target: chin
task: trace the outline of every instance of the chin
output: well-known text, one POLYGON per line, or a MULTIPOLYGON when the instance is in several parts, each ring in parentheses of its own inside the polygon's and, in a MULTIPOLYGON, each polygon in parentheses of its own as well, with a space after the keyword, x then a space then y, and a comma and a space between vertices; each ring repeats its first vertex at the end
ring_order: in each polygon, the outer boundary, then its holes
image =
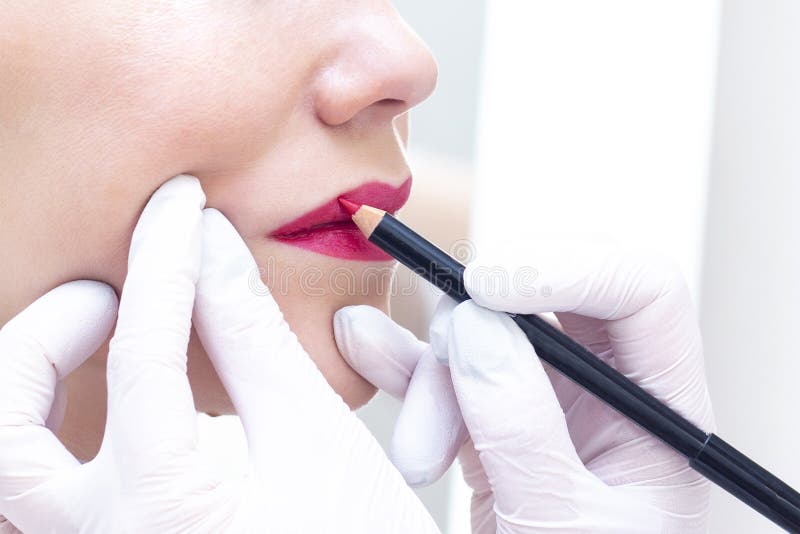
POLYGON ((351 409, 356 409, 367 403, 375 394, 377 390, 346 363, 336 345, 333 330, 333 316, 337 310, 350 305, 369 305, 389 313, 389 295, 395 264, 391 263, 373 264, 350 262, 345 266, 340 262, 335 262, 338 266, 331 270, 326 269, 332 282, 324 294, 316 295, 306 289, 296 287, 288 293, 274 292, 274 296, 283 312, 287 322, 335 392, 341 396, 351 409))
MULTIPOLYGON (((391 284, 396 264, 387 262, 380 263, 350 262, 317 257, 305 267, 324 274, 312 284, 301 276, 284 276, 282 286, 279 277, 267 281, 262 269, 262 279, 269 288, 291 329, 332 388, 353 411, 365 404, 376 394, 377 389, 352 369, 342 357, 335 342, 333 330, 333 316, 340 308, 351 305, 369 305, 388 313, 391 284)), ((189 373, 197 409, 213 415, 236 413, 194 331, 189 348, 189 373)), ((299 254, 289 262, 293 267, 292 273, 303 273, 299 254)), ((272 272, 285 272, 287 265, 282 262, 271 266, 272 272)))

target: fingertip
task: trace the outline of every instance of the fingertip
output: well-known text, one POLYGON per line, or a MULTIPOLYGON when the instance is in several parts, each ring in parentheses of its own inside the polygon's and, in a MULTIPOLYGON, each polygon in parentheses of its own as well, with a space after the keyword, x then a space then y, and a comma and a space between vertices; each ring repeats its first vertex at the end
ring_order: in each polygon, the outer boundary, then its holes
MULTIPOLYGON (((388 359, 399 353, 415 352, 421 353, 427 345, 420 341, 409 331, 397 323, 381 310, 368 305, 351 305, 339 309, 334 315, 334 332, 337 339, 337 344, 346 360, 357 369, 364 363, 362 357, 376 352, 388 359)), ((408 371, 412 370, 419 356, 410 363, 408 371)))
MULTIPOLYGON (((70 321, 74 323, 68 326, 60 333, 64 337, 69 337, 75 341, 66 349, 67 354, 56 367, 60 379, 72 372, 80 363, 84 359, 95 352, 109 336, 117 317, 119 301, 115 291, 110 285, 98 281, 82 280, 66 284, 60 288, 64 293, 63 300, 71 303, 70 321), (76 338, 74 333, 67 332, 66 328, 71 328, 75 331, 80 331, 81 335, 76 338)), ((50 348, 50 354, 54 354, 58 350, 55 346, 50 348)), ((58 346, 60 341, 53 344, 58 346)))
POLYGON ((444 457, 431 453, 431 447, 420 443, 421 439, 426 439, 428 436, 419 436, 419 428, 412 434, 401 432, 396 428, 389 446, 388 455, 392 463, 396 467, 410 487, 417 488, 425 487, 437 481, 448 468, 450 464, 444 465, 444 457))
POLYGON ((333 322, 334 336, 335 342, 340 353, 346 362, 356 370, 357 364, 358 346, 353 340, 356 321, 361 306, 356 305, 352 305, 341 308, 334 313, 333 322))
POLYGON ((466 265, 463 276, 465 289, 472 300, 476 303, 482 306, 487 306, 484 297, 485 291, 483 290, 481 273, 487 268, 479 258, 475 258, 466 265))
MULTIPOLYGON (((186 274, 195 283, 200 260, 202 210, 206 200, 198 179, 192 176, 180 175, 169 180, 160 186, 153 194, 145 206, 138 220, 132 236, 128 257, 129 267, 126 285, 140 277, 146 277, 148 272, 166 270, 186 274)), ((147 285, 146 281, 137 281, 136 284, 147 285)))
POLYGON ((529 265, 519 265, 510 263, 490 264, 480 259, 476 259, 468 264, 465 269, 464 280, 465 289, 473 302, 481 307, 496 311, 503 311, 515 313, 535 313, 547 307, 552 299, 541 299, 548 296, 550 291, 546 285, 537 289, 536 283, 541 282, 541 276, 537 269, 529 265))
POLYGON ((108 284, 99 281, 91 280, 77 280, 62 285, 54 290, 64 292, 64 299, 71 300, 83 295, 83 299, 77 299, 78 302, 90 302, 94 312, 100 315, 114 317, 118 311, 119 301, 117 294, 114 288, 108 284))
POLYGON ((403 405, 396 424, 388 455, 411 487, 426 486, 438 480, 450 466, 467 437, 466 427, 460 412, 448 369, 438 364, 429 350, 422 357, 413 373, 403 405))
POLYGON ((504 319, 509 317, 501 312, 492 310, 482 306, 473 300, 467 300, 454 307, 449 319, 450 323, 450 335, 455 329, 463 331, 467 331, 463 333, 470 333, 471 328, 478 324, 487 324, 491 325, 503 323, 504 319))
POLYGON ((204 208, 206 200, 205 194, 198 178, 187 174, 182 174, 174 177, 163 183, 153 194, 153 199, 180 198, 185 198, 192 202, 200 209, 204 208))
POLYGON ((434 483, 442 476, 449 466, 442 466, 440 459, 435 459, 411 457, 405 457, 402 450, 397 452, 394 446, 390 449, 389 456, 392 463, 400 472, 409 487, 416 488, 421 488, 426 487, 434 483))
POLYGON ((459 303, 453 308, 451 319, 455 322, 459 322, 465 319, 476 318, 488 318, 496 316, 497 312, 486 309, 473 300, 466 300, 466 301, 459 303))
POLYGON ((102 342, 110 333, 113 325, 116 320, 119 307, 119 299, 113 287, 103 282, 86 280, 68 283, 70 291, 74 291, 72 297, 76 299, 72 301, 84 303, 85 309, 79 312, 87 323, 94 326, 98 337, 102 342), (78 299, 78 295, 85 295, 85 298, 78 299))
POLYGON ((448 334, 448 350, 450 357, 451 373, 472 381, 482 381, 488 384, 496 383, 506 375, 514 375, 523 367, 527 367, 535 356, 534 349, 523 333, 507 314, 484 308, 471 301, 465 301, 455 308, 451 316, 451 324, 448 334))
POLYGON ((358 373, 375 386, 395 397, 404 397, 409 379, 427 344, 417 339, 415 335, 395 322, 381 310, 367 305, 356 305, 340 309, 334 315, 334 333, 339 351, 346 362, 358 373))
POLYGON ((38 340, 56 370, 59 379, 64 378, 82 363, 85 359, 96 351, 108 337, 117 315, 118 301, 114 288, 102 282, 87 280, 80 280, 63 284, 52 290, 32 304, 16 318, 9 322, 13 329, 12 321, 26 335, 38 340))
POLYGON ((459 427, 455 429, 441 428, 434 429, 435 435, 421 435, 418 428, 403 432, 396 429, 389 447, 388 455, 393 465, 398 469, 409 486, 415 488, 426 487, 438 481, 450 467, 457 456, 460 447, 466 439, 467 432, 462 420, 459 427))

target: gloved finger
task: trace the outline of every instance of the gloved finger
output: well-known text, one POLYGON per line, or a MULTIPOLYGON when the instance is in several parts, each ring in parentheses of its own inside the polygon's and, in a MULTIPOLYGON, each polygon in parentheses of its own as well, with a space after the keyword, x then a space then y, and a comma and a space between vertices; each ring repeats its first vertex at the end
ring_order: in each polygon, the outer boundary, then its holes
POLYGON ((32 518, 39 518, 49 504, 35 497, 35 489, 65 469, 77 465, 77 461, 44 424, 50 413, 57 383, 97 350, 107 337, 116 316, 117 300, 113 290, 105 284, 91 281, 78 281, 61 285, 40 298, 0 329, 0 508, 7 518, 24 529, 32 518))
MULTIPOLYGON (((334 317, 334 330, 340 352, 351 367, 377 387, 404 400, 394 431, 389 449, 389 457, 411 487, 425 486, 439 479, 452 463, 467 434, 455 397, 448 369, 438 363, 431 347, 420 341, 410 332, 396 323, 380 310, 367 306, 350 306, 337 311, 334 317)), ((447 317, 447 311, 453 308, 453 300, 445 297, 440 301, 435 317, 447 317)))
POLYGON ((312 434, 314 429, 306 428, 310 421, 325 417, 325 411, 342 408, 349 412, 341 399, 334 393, 290 329, 270 292, 263 285, 253 288, 253 273, 258 272, 256 263, 245 243, 228 220, 218 210, 206 209, 203 218, 203 259, 194 314, 198 334, 242 421, 250 451, 273 451, 276 470, 282 460, 286 467, 285 457, 306 457, 299 452, 306 445, 300 437, 312 434), (275 432, 279 432, 287 439, 276 439, 275 432), (317 408, 321 412, 310 415, 317 408))
MULTIPOLYGON (((481 260, 471 263, 465 271, 465 286, 475 302, 487 308, 517 313, 569 312, 562 322, 568 332, 577 330, 575 315, 603 320, 609 347, 617 369, 657 398, 706 430, 713 430, 713 416, 703 367, 701 339, 695 310, 686 284, 678 269, 669 261, 651 254, 629 253, 613 248, 560 243, 537 245, 536 257, 528 258, 528 270, 535 266, 536 278, 518 276, 527 268, 521 264, 502 263, 494 268, 513 281, 504 287, 505 291, 490 291, 482 273, 491 265, 481 260)), ((598 346, 589 348, 603 349, 602 332, 596 331, 598 346)), ((589 331, 595 323, 587 323, 589 331)))
POLYGON ((330 518, 332 525, 340 521, 362 525, 357 531, 373 531, 377 524, 386 525, 402 518, 403 524, 418 523, 413 531, 428 532, 433 528, 430 517, 387 459, 379 444, 339 396, 335 393, 291 331, 273 297, 263 285, 253 288, 253 273, 258 272, 255 261, 237 231, 220 212, 205 209, 203 240, 204 255, 195 308, 195 322, 199 336, 243 423, 252 464, 258 480, 272 481, 264 485, 267 500, 275 509, 298 500, 314 503, 316 515, 330 518), (317 480, 325 472, 324 484, 308 483, 317 480))
POLYGON ((572 489, 581 481, 592 477, 579 458, 571 441, 563 413, 545 372, 531 345, 522 332, 508 316, 478 306, 473 302, 467 301, 458 305, 454 311, 447 341, 451 375, 461 411, 496 500, 495 509, 499 516, 539 517, 543 519, 574 510, 572 489))
POLYGON ((407 483, 413 487, 423 487, 437 481, 448 469, 468 436, 467 430, 460 412, 448 369, 437 362, 430 348, 423 355, 414 372, 402 407, 396 423, 389 451, 393 464, 399 469, 407 483))
MULTIPOLYGON (((478 303, 487 308, 517 313, 534 313, 528 309, 538 309, 537 313, 555 311, 562 329, 571 337, 596 354, 601 354, 610 348, 604 320, 596 318, 597 314, 583 309, 581 313, 569 313, 583 296, 588 277, 607 272, 602 260, 618 249, 618 245, 609 240, 594 240, 554 241, 541 240, 537 241, 534 254, 529 257, 495 258, 491 261, 487 258, 478 257, 468 265, 465 274, 465 285, 472 298, 478 303)), ((597 287, 603 289, 602 283, 597 287)))
POLYGON ((333 322, 335 339, 339 350, 347 363, 358 373, 376 387, 399 399, 404 399, 412 375, 420 359, 428 348, 428 344, 421 341, 412 333, 399 325, 381 311, 371 306, 357 305, 342 308, 335 313, 333 322))
POLYGON ((170 469, 183 473, 189 468, 183 463, 191 460, 196 444, 196 413, 186 370, 186 352, 191 326, 191 316, 201 256, 201 222, 205 196, 196 177, 182 175, 169 180, 154 193, 144 209, 134 231, 129 255, 128 270, 121 298, 117 327, 110 344, 107 366, 108 398, 107 430, 114 443, 114 453, 123 480, 137 480, 154 469, 160 470, 159 476, 168 478, 170 469))

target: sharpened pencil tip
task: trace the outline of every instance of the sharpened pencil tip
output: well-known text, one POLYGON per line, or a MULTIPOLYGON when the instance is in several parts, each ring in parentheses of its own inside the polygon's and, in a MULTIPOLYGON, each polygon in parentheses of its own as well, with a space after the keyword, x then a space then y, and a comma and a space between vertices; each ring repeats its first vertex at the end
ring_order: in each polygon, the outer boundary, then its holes
POLYGON ((361 205, 348 200, 342 198, 338 198, 339 202, 342 206, 350 215, 354 215, 359 209, 361 205))

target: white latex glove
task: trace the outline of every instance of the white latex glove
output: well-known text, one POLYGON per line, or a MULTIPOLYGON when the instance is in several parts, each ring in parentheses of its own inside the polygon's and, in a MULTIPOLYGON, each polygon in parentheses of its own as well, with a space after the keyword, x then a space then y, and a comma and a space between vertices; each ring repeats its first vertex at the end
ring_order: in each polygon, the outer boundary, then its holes
POLYGON ((61 368, 50 364, 61 353, 74 362, 97 346, 105 335, 81 337, 82 325, 109 306, 108 302, 83 310, 90 303, 72 296, 43 313, 27 313, 2 331, 0 393, 0 512, 27 534, 85 532, 190 533, 251 532, 301 533, 312 532, 438 532, 432 519, 367 430, 325 380, 287 326, 273 298, 262 288, 251 288, 251 277, 257 267, 245 244, 227 220, 215 210, 203 210, 205 198, 196 178, 181 175, 167 182, 152 196, 134 231, 117 324, 108 359, 108 417, 104 442, 96 460, 80 466, 44 426, 61 368), (199 451, 196 414, 186 371, 186 352, 194 309, 197 330, 241 418, 248 439, 250 468, 246 476, 228 478, 199 451))
MULTIPOLYGON (((195 309, 195 323, 203 343, 242 420, 248 442, 251 468, 247 479, 235 481, 234 521, 232 530, 285 533, 434 533, 439 531, 426 509, 396 470, 370 432, 332 389, 289 328, 267 288, 252 288, 253 272, 258 272, 255 260, 231 224, 216 210, 204 210, 204 256, 195 309)), ((169 512, 170 503, 162 502, 155 515, 169 512)), ((209 503, 204 501, 201 520, 209 503)), ((208 532, 220 532, 212 527, 208 532)))
POLYGON ((420 342, 378 310, 364 306, 343 308, 335 315, 335 331, 340 349, 354 368, 375 385, 405 400, 393 437, 391 458, 412 485, 430 483, 441 475, 458 451, 466 481, 473 488, 472 519, 474 532, 631 532, 705 533, 711 484, 688 466, 688 461, 555 371, 540 362, 524 334, 509 317, 492 309, 524 314, 555 311, 564 331, 599 357, 707 432, 715 429, 704 373, 701 340, 695 313, 684 279, 668 263, 646 256, 630 256, 608 248, 536 244, 536 254, 513 263, 472 261, 465 274, 466 288, 474 300, 457 305, 443 296, 430 327, 432 347, 420 342), (506 289, 486 283, 506 276, 506 289), (463 442, 465 422, 471 440, 463 442), (436 356, 450 367, 435 364, 436 356))
POLYGON ((99 348, 108 335, 116 317, 117 300, 112 288, 98 282, 78 281, 62 285, 40 298, 6 324, 0 331, 0 510, 8 519, 0 518, 0 532, 7 534, 16 532, 15 525, 27 533, 44 532, 76 532, 80 523, 101 528, 109 525, 98 520, 115 509, 113 471, 99 468, 103 460, 81 465, 62 445, 54 434, 63 419, 65 389, 61 381, 99 348), (103 509, 92 510, 95 500, 103 509))

